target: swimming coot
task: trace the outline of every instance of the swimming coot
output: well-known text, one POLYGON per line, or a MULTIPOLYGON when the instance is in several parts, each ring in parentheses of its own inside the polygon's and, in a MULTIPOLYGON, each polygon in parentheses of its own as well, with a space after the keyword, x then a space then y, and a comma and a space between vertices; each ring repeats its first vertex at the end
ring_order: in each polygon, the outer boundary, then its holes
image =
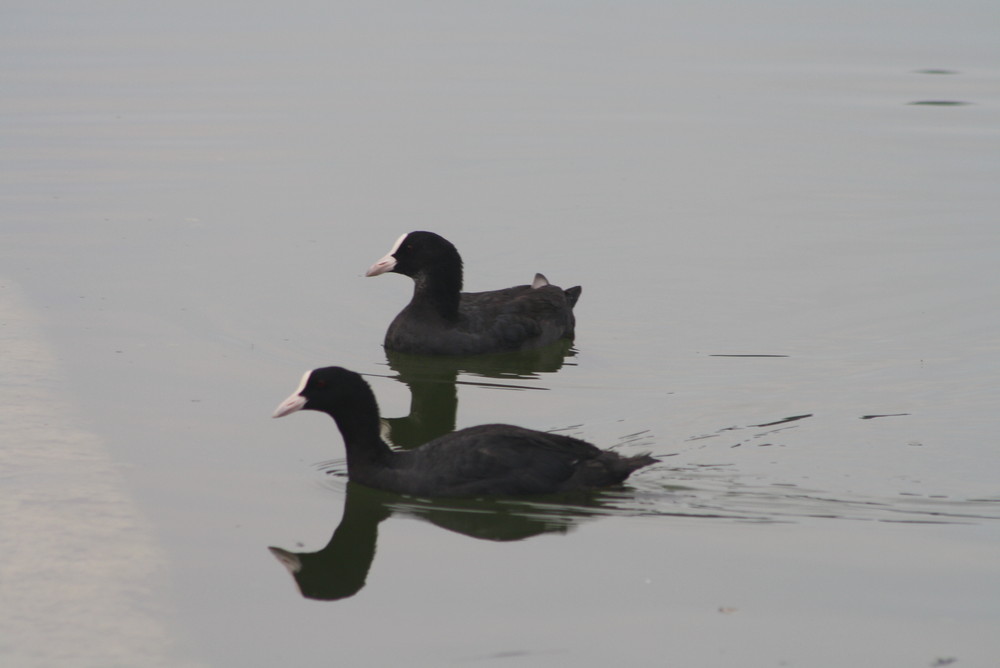
POLYGON ((414 280, 414 292, 411 301, 390 324, 383 342, 387 350, 409 353, 435 355, 472 355, 531 349, 574 337, 575 320, 573 310, 582 290, 580 285, 564 290, 549 283, 543 275, 536 274, 532 284, 485 292, 462 293, 463 277, 462 261, 456 249, 449 241, 432 232, 414 231, 400 237, 387 255, 370 267, 365 275, 374 276, 388 272, 404 274, 414 280))
POLYGON ((295 392, 277 407, 273 417, 281 417, 302 409, 325 412, 334 418, 345 442, 349 479, 374 488, 410 495, 434 497, 477 496, 498 496, 553 493, 601 487, 622 482, 634 471, 657 461, 649 455, 622 456, 571 437, 502 424, 489 424, 459 430, 434 439, 413 450, 394 451, 381 439, 378 406, 370 387, 358 374, 340 367, 328 367, 307 372, 295 392))

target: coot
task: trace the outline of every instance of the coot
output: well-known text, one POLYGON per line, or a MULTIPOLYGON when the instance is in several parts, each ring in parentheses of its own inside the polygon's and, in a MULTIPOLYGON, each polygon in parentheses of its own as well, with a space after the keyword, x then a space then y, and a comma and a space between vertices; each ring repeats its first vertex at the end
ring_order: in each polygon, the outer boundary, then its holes
POLYGON ((370 387, 358 374, 340 367, 327 367, 307 372, 295 392, 277 407, 273 417, 281 417, 302 409, 325 412, 334 418, 345 442, 349 479, 368 486, 397 493, 428 497, 499 496, 554 493, 602 487, 622 482, 634 471, 657 461, 648 454, 622 456, 571 437, 502 424, 489 424, 463 429, 434 439, 413 450, 393 451, 381 438, 378 406, 370 387))
POLYGON ((462 293, 463 275, 462 261, 454 245, 434 232, 416 231, 401 235, 387 255, 368 268, 367 277, 389 272, 404 274, 415 280, 412 300, 389 325, 384 342, 386 350, 427 355, 473 355, 531 349, 574 337, 575 321, 573 309, 582 291, 580 285, 564 290, 549 283, 543 275, 536 274, 532 284, 485 292, 462 293))

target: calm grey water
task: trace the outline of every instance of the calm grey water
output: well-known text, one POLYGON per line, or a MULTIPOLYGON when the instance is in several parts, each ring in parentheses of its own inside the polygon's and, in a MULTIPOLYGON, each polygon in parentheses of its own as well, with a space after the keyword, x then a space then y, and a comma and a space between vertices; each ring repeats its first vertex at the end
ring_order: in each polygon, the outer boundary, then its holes
POLYGON ((383 666, 388 665, 995 666, 1000 659, 1000 423, 1000 222, 1000 6, 994 1, 799 3, 311 3, 251 7, 236 3, 8 3, 0 10, 2 235, 0 269, 3 443, 0 447, 0 664, 22 666, 383 666), (627 452, 649 450, 663 460, 618 489, 575 499, 441 503, 377 494, 345 484, 342 445, 331 421, 315 413, 271 421, 270 413, 307 368, 333 363, 367 373, 398 441, 443 428, 498 420, 562 431, 627 452), (524 283, 538 270, 563 287, 582 283, 577 342, 567 356, 515 368, 390 365, 380 345, 385 327, 410 294, 402 276, 362 277, 400 233, 431 228, 454 241, 464 256, 470 291, 524 283))

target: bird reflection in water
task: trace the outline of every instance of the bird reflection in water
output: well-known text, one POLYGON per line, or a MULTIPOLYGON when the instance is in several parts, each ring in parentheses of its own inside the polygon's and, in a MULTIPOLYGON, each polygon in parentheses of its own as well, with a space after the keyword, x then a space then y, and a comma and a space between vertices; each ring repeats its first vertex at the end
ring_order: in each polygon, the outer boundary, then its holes
POLYGON ((440 357, 408 354, 386 351, 388 365, 396 374, 395 378, 407 386, 411 394, 410 413, 405 417, 382 418, 383 438, 395 446, 406 449, 413 448, 454 430, 457 423, 458 398, 457 385, 463 384, 493 387, 502 390, 541 390, 548 389, 529 382, 539 379, 539 374, 555 372, 571 362, 576 353, 569 341, 560 341, 552 345, 539 349, 508 353, 462 357, 440 357))
POLYGON ((306 598, 320 600, 337 600, 351 597, 364 587, 375 556, 379 524, 394 514, 418 518, 448 530, 478 539, 502 542, 521 540, 547 533, 565 533, 582 521, 597 515, 614 513, 613 508, 604 506, 601 491, 578 492, 527 499, 447 499, 432 501, 387 492, 348 482, 342 518, 326 546, 315 552, 293 552, 277 547, 268 548, 294 578, 302 595, 306 598))

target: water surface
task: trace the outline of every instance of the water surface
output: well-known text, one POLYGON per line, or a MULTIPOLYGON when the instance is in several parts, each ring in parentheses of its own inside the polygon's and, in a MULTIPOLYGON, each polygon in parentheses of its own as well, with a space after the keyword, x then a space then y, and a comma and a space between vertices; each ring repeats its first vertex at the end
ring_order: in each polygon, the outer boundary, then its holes
POLYGON ((13 665, 585 665, 992 665, 1000 653, 1000 496, 996 406, 1000 405, 998 123, 1000 69, 995 2, 948 3, 711 3, 694 7, 659 3, 329 4, 249 9, 241 5, 12 4, 2 11, 2 305, 5 358, 3 477, 4 558, 3 662, 13 665), (354 491, 344 478, 343 447, 330 420, 318 414, 268 418, 305 369, 337 363, 366 374, 400 447, 440 430, 494 421, 558 430, 625 452, 650 451, 662 460, 622 487, 578 498, 443 502, 354 491), (465 260, 468 290, 526 283, 538 270, 563 287, 582 283, 577 341, 553 357, 497 366, 408 364, 385 357, 380 338, 411 290, 403 276, 362 277, 400 233, 429 228, 455 241, 465 260))

